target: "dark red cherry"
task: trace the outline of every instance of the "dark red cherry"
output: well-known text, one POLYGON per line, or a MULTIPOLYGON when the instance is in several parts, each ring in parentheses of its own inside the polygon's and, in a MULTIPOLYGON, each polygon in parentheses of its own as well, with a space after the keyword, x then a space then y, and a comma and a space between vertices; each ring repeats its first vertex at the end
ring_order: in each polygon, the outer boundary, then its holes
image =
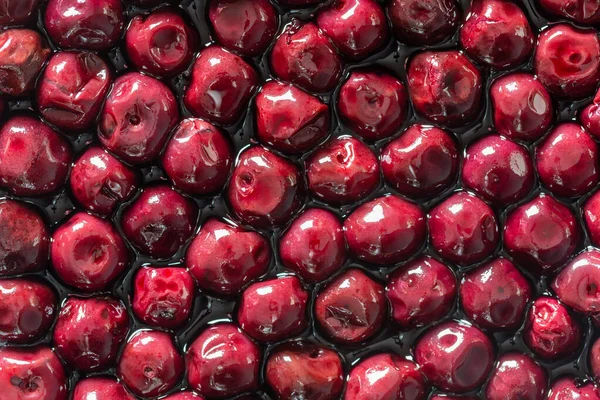
POLYGON ((203 398, 190 391, 184 391, 186 392, 181 392, 173 394, 162 399, 163 400, 203 400, 203 398))
POLYGON ((310 22, 303 24, 297 20, 293 20, 284 30, 275 43, 270 56, 271 71, 279 78, 292 83, 306 90, 313 92, 327 92, 333 90, 341 76, 341 58, 329 39, 314 23, 310 22))
POLYGON ((593 135, 596 139, 600 138, 600 89, 596 94, 591 103, 587 106, 580 112, 579 117, 581 123, 586 129, 589 133, 593 135))
POLYGON ((534 183, 534 166, 529 153, 526 148, 510 140, 497 135, 489 135, 467 147, 462 172, 462 180, 465 186, 478 194, 485 199, 500 206, 506 206, 522 200, 532 190, 534 183))
POLYGON ((543 31, 539 37, 538 44, 534 60, 534 69, 537 76, 550 92, 560 97, 573 98, 581 98, 593 94, 600 79, 600 41, 595 30, 584 30, 565 24, 559 24, 543 31))
POLYGON ((121 37, 124 26, 124 17, 121 2, 117 0, 49 0, 44 17, 44 25, 51 39, 60 46, 64 48, 79 48, 98 51, 108 49, 114 46, 121 37))
POLYGON ((314 317, 321 331, 330 339, 341 344, 357 344, 366 340, 377 334, 386 318, 387 310, 387 304, 383 286, 358 269, 351 269, 336 277, 317 296, 314 307, 314 317))
POLYGON ((591 382, 584 384, 579 384, 579 381, 572 377, 563 377, 555 382, 550 389, 547 400, 600 400, 600 390, 591 382))
POLYGON ((303 7, 316 4, 323 3, 327 0, 277 0, 278 3, 284 6, 303 7))
POLYGON ((39 9, 42 2, 41 0, 4 0, 0 5, 0 26, 4 27, 9 26, 23 25, 28 24, 34 20, 37 12, 39 9))
POLYGON ((98 377, 92 377, 79 380, 73 389, 73 395, 72 400, 88 400, 92 399, 99 400, 134 400, 134 397, 127 392, 123 385, 112 378, 98 377))
POLYGON ((284 153, 303 153, 312 149, 329 134, 330 122, 329 107, 317 98, 291 85, 273 81, 265 84, 256 98, 256 116, 257 130, 256 134, 259 140, 284 153))
POLYGON ((14 279, 2 279, 0 283, 0 340, 9 343, 31 343, 43 337, 49 332, 57 311, 57 297, 55 293, 47 284, 36 280, 14 279))
POLYGON ((518 72, 504 76, 494 81, 490 90, 490 95, 494 117, 494 125, 498 133, 515 140, 534 141, 540 138, 549 128, 553 120, 554 112, 552 100, 549 93, 539 80, 531 74, 518 72))
POLYGON ((549 274, 564 265, 573 253, 579 241, 581 233, 577 222, 571 210, 566 206, 549 196, 541 195, 515 209, 509 214, 505 224, 504 233, 504 246, 508 253, 518 265, 533 272, 544 274, 549 274))
POLYGON ((225 136, 219 129, 207 122, 194 118, 190 118, 181 121, 167 145, 162 157, 162 164, 167 174, 172 181, 175 187, 187 193, 198 196, 215 193, 221 190, 225 185, 229 175, 233 161, 231 145, 225 136))
POLYGON ((78 212, 55 231, 52 237, 51 258, 53 268, 62 281, 80 290, 90 292, 104 290, 123 272, 129 261, 128 249, 117 231, 110 222, 83 212, 78 212))
POLYGON ((400 194, 416 198, 432 196, 446 189, 455 181, 459 167, 460 156, 456 141, 450 133, 437 127, 416 124, 410 126, 401 136, 393 140, 382 150, 380 158, 382 171, 385 178, 400 194))
POLYGON ((600 251, 594 249, 590 249, 585 251, 570 261, 560 272, 555 278, 552 283, 552 288, 561 302, 570 307, 576 311, 590 315, 596 315, 600 314, 600 251))
POLYGON ((330 7, 324 9, 317 15, 316 20, 318 26, 332 41, 342 54, 351 59, 361 59, 382 48, 387 39, 388 31, 387 19, 381 6, 374 0, 335 0, 330 7))
POLYGON ((228 296, 237 294, 246 284, 262 275, 267 271, 271 258, 271 249, 267 240, 258 233, 215 219, 210 219, 205 222, 187 250, 186 259, 186 264, 201 289, 215 294, 228 296))
POLYGON ((265 51, 277 32, 278 28, 278 12, 268 0, 210 0, 208 15, 211 24, 217 41, 225 47, 242 55, 251 57, 259 55, 265 51))
POLYGON ((169 187, 164 185, 145 188, 142 193, 122 214, 121 225, 124 235, 136 248, 144 253, 156 258, 166 258, 172 256, 191 238, 196 222, 198 210, 196 204, 169 187))
POLYGON ((51 193, 63 186, 68 176, 72 155, 71 147, 66 139, 47 125, 34 118, 22 116, 15 116, 8 120, 0 130, 0 184, 16 196, 37 196, 51 193))
POLYGON ((583 24, 595 24, 600 22, 600 1, 596 0, 540 0, 539 3, 544 10, 556 16, 568 18, 576 22, 583 24))
POLYGON ((262 147, 254 146, 242 152, 238 159, 237 164, 230 181, 227 196, 232 209, 239 218, 250 225, 260 228, 279 226, 287 222, 300 207, 304 191, 304 183, 298 167, 286 159, 273 153, 262 147))
POLYGON ((339 112, 343 122, 356 133, 365 139, 372 141, 389 137, 399 131, 408 114, 408 95, 404 84, 392 75, 379 71, 362 71, 358 70, 351 73, 348 79, 341 88, 338 101, 339 112))
POLYGON ((183 99, 186 106, 195 116, 207 119, 212 122, 225 125, 230 125, 236 122, 243 114, 250 100, 251 95, 258 84, 258 77, 256 71, 241 58, 229 52, 218 46, 211 46, 201 51, 193 65, 191 81, 185 92, 183 99))
MULTIPOLYGON (((10 29, 0 33, 0 94, 12 96, 25 96, 34 90, 35 85, 37 78, 50 54, 50 50, 41 36, 38 32, 27 29, 10 29)), ((19 1, 28 1, 26 0, 16 0, 19 1)))
POLYGON ((125 36, 125 43, 127 54, 133 65, 139 70, 158 76, 170 76, 177 75, 188 67, 192 60, 197 40, 197 35, 194 29, 188 26, 179 13, 169 9, 160 9, 146 16, 138 15, 131 20, 125 36))
POLYGON ((331 204, 349 204, 363 199, 375 190, 380 182, 380 176, 378 161, 372 150, 359 140, 351 136, 344 135, 332 139, 313 152, 306 162, 306 171, 309 189, 313 197, 331 204))
POLYGON ((589 357, 589 363, 592 372, 595 378, 600 377, 600 339, 596 339, 593 344, 590 350, 589 357))
POLYGON ((583 210, 583 216, 590 235, 590 239, 592 244, 598 247, 600 246, 600 192, 596 192, 584 203, 583 210))
POLYGON ((103 146, 127 162, 133 164, 146 163, 156 158, 166 143, 169 133, 176 125, 179 115, 176 99, 170 89, 161 81, 139 73, 132 72, 121 76, 115 80, 112 90, 105 103, 101 113, 98 128, 98 136, 103 146))
POLYGON ((546 391, 548 378, 545 370, 526 354, 516 353, 508 353, 500 357, 487 385, 485 391, 486 399, 491 400, 521 399, 536 400, 544 400, 546 391))
POLYGON ((388 15, 392 24, 392 29, 398 39, 404 43, 411 45, 432 45, 450 38, 456 30, 459 24, 461 12, 455 0, 392 0, 387 7, 388 15))
POLYGON ((361 205, 348 216, 344 223, 344 232, 350 251, 360 259, 372 263, 383 265, 388 265, 407 260, 420 249, 426 239, 426 222, 425 215, 420 207, 395 195, 390 195, 377 198, 361 205))
POLYGON ((509 260, 502 258, 497 258, 469 272, 464 276, 460 286, 460 304, 467 318, 483 328, 491 330, 515 330, 520 327, 524 319, 528 304, 533 295, 531 284, 515 266, 509 260))
POLYGON ((100 57, 90 52, 69 52, 57 52, 50 60, 37 86, 37 93, 36 100, 39 112, 50 123, 67 131, 81 131, 90 127, 97 117, 103 102, 109 90, 111 82, 111 74, 106 63, 100 57))
POLYGON ((454 392, 467 392, 480 387, 489 376, 495 361, 495 351, 489 338, 481 331, 475 327, 450 321, 429 329, 420 337, 414 350, 415 360, 420 367, 422 372, 431 383, 442 390, 454 392))
POLYGON ((391 314, 393 322, 402 329, 407 330, 433 323, 443 318, 453 307, 457 292, 457 284, 455 275, 449 267, 429 256, 425 256, 417 259, 399 268, 389 276, 386 288, 386 295, 391 307, 391 314))
POLYGON ((555 128, 538 146, 536 150, 536 165, 541 182, 555 194, 563 197, 580 196, 586 194, 598 183, 600 176, 598 169, 599 159, 597 144, 581 125, 574 123, 565 123, 555 128))
POLYGON ((482 79, 480 71, 459 51, 428 51, 417 54, 409 63, 407 79, 409 92, 416 112, 431 122, 454 127, 465 125, 474 121, 480 112, 482 92, 482 79))
POLYGON ((39 271, 46 267, 49 255, 50 237, 45 222, 36 210, 20 202, 5 199, 0 201, 0 276, 13 275, 39 271))

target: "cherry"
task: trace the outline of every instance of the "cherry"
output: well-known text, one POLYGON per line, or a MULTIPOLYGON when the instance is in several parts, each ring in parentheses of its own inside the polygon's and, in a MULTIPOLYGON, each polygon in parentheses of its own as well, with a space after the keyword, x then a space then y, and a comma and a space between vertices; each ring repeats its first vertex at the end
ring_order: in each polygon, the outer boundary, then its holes
POLYGON ((486 399, 493 400, 518 399, 544 400, 547 386, 547 372, 530 357, 524 354, 516 353, 507 353, 500 357, 485 390, 486 399))
POLYGON ((192 392, 186 391, 185 392, 181 392, 174 394, 173 394, 162 399, 163 400, 203 400, 203 398, 199 396, 192 392))
POLYGON ((593 344, 590 350, 589 357, 589 363, 593 374, 595 378, 600 377, 600 339, 596 339, 593 344))
POLYGON ((594 97, 591 103, 582 110, 579 115, 579 119, 586 130, 596 138, 600 138, 600 107, 599 109, 600 101, 600 89, 594 97))
POLYGON ((583 216, 590 235, 590 239, 593 245, 600 246, 600 192, 596 192, 584 203, 583 208, 583 216))
POLYGON ((286 6, 303 7, 316 4, 323 3, 327 0, 277 0, 279 4, 286 6))
POLYGON ((590 382, 586 384, 578 384, 573 377, 564 377, 558 380, 552 385, 547 398, 549 400, 600 400, 600 390, 590 382))
POLYGON ((540 0, 539 3, 544 10, 559 17, 565 17, 582 24, 595 24, 600 22, 600 2, 597 0, 540 0))
POLYGON ((600 286, 600 251, 593 249, 589 249, 580 254, 569 262, 552 281, 552 288, 561 302, 577 311, 590 315, 595 315, 600 314, 600 294, 598 290, 600 286))
POLYGON ((134 397, 128 393, 122 384, 111 378, 97 377, 90 377, 78 381, 73 390, 73 395, 72 400, 88 400, 92 399, 99 400, 134 400, 134 397))
POLYGON ((0 26, 12 26, 29 24, 34 18, 38 9, 39 9, 42 2, 41 0, 4 0, 0 5, 0 26))

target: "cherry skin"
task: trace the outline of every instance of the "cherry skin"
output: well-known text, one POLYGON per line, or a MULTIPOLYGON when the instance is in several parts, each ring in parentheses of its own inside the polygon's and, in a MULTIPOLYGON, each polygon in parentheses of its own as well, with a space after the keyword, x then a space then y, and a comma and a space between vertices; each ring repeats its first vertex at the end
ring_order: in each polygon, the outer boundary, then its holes
POLYGON ((538 146, 536 151, 537 169, 541 182, 555 194, 564 197, 581 196, 590 191, 600 180, 600 173, 597 166, 599 162, 598 146, 589 134, 580 125, 573 123, 565 123, 555 128, 538 146))
POLYGON ((93 297, 87 298, 69 297, 64 303, 55 326, 53 336, 53 341, 60 356, 71 366, 85 372, 101 370, 111 366, 117 361, 118 352, 126 337, 129 329, 129 318, 124 304, 119 300, 108 297, 93 297))
POLYGON ((534 165, 526 148, 510 140, 497 135, 489 135, 467 147, 462 173, 462 179, 465 186, 492 203, 502 206, 507 206, 523 199, 532 190, 534 183, 534 165))
POLYGON ((338 399, 344 387, 344 378, 343 367, 340 357, 335 351, 312 344, 301 342, 293 342, 276 347, 267 360, 265 371, 265 380, 280 400, 294 400, 299 398, 315 400, 333 400, 338 399))
POLYGON ((547 400, 600 400, 600 391, 592 382, 582 385, 577 384, 573 377, 565 377, 558 380, 552 385, 548 395, 547 400))
POLYGON ((404 330, 408 330, 433 323, 441 319, 452 309, 457 292, 457 284, 455 275, 449 267, 426 255, 417 259, 399 268, 390 275, 386 289, 386 296, 390 304, 392 320, 397 326, 404 330))
POLYGON ((531 74, 519 72, 501 77, 493 82, 490 91, 490 96, 492 103, 494 125, 498 133, 512 139, 527 141, 534 141, 540 138, 548 129, 552 123, 554 112, 551 96, 541 82, 531 74))
POLYGON ((294 276, 286 276, 252 284, 243 292, 239 303, 238 315, 238 324, 249 336, 258 341, 265 342, 276 342, 297 335, 307 327, 307 320, 306 311, 309 294, 303 287, 299 279, 294 276))
POLYGON ((81 212, 76 214, 58 228, 52 236, 51 259, 54 270, 62 281, 82 291, 91 292, 104 290, 123 272, 129 261, 128 249, 117 231, 110 222, 88 214, 81 212))
POLYGON ((111 82, 111 74, 106 63, 99 57, 93 53, 87 52, 58 52, 51 58, 37 86, 37 93, 36 100, 40 114, 50 123, 68 132, 78 132, 89 128, 95 120, 99 112, 105 97, 109 90, 111 82))
POLYGON ((507 217, 504 230, 504 245, 507 252, 517 264, 533 272, 546 275, 551 273, 562 266, 573 253, 579 241, 581 233, 575 217, 570 209, 549 196, 541 195, 513 210, 507 217))
POLYGON ((84 1, 74 0, 49 0, 44 17, 44 25, 51 39, 60 46, 64 48, 79 48, 97 51, 106 50, 114 46, 122 36, 124 25, 123 11, 120 0, 88 0, 84 1))
POLYGON ((191 81, 185 92, 183 100, 187 108, 197 117, 204 118, 212 122, 224 125, 232 125, 241 117, 250 100, 252 94, 258 83, 257 72, 241 58, 217 46, 211 46, 202 50, 196 59, 192 71, 191 81))
POLYGON ((121 225, 124 235, 138 250, 155 258, 167 258, 175 254, 192 235, 196 222, 198 212, 197 207, 192 201, 181 195, 169 187, 161 185, 146 188, 142 193, 124 212, 122 216, 121 225))
POLYGON ((474 327, 451 321, 440 324, 427 330, 418 341, 414 351, 415 360, 421 367, 422 372, 432 384, 443 390, 460 393, 470 391, 482 385, 491 372, 495 358, 495 352, 492 344, 488 337, 481 331, 474 327))
POLYGON ((477 400, 478 398, 463 396, 457 396, 439 395, 435 395, 431 397, 430 396, 430 400, 477 400))
POLYGON ((317 296, 314 307, 314 317, 321 331, 330 339, 341 344, 358 344, 376 335, 383 324, 387 313, 387 306, 383 286, 358 269, 351 269, 336 277, 317 296))
POLYGON ((78 381, 73 390, 73 396, 72 400, 87 400, 91 399, 102 400, 135 400, 133 396, 128 393, 122 384, 111 378, 97 377, 90 377, 78 381))
POLYGON ((233 324, 226 323, 212 326, 203 331, 200 335, 190 346, 186 356, 187 376, 190 387, 202 396, 218 399, 226 398, 258 388, 261 354, 257 345, 253 342, 233 324))
POLYGON ((181 392, 168 396, 161 400, 203 400, 203 398, 199 396, 192 392, 187 391, 185 392, 181 392))
POLYGON ((393 76, 381 71, 362 71, 358 70, 351 73, 348 79, 340 89, 338 104, 340 115, 344 123, 356 133, 366 140, 373 141, 391 136, 397 132, 405 121, 408 111, 408 95, 404 84, 393 76))
POLYGON ((458 172, 460 155, 456 141, 449 132, 436 127, 416 124, 410 126, 401 136, 388 143, 381 153, 381 168, 385 178, 397 191, 406 196, 417 198, 432 196, 448 188, 455 180, 458 172))
POLYGON ((169 133, 175 126, 179 117, 178 109, 175 97, 168 87, 163 83, 151 77, 137 73, 128 73, 117 78, 101 112, 98 128, 98 136, 103 146, 130 164, 141 164, 146 163, 156 158, 166 143, 169 133))
POLYGON ((597 0, 540 0, 539 3, 544 10, 556 16, 568 18, 576 22, 583 24, 595 24, 600 22, 600 2, 597 0))
POLYGON ((0 348, 0 385, 3 389, 2 399, 65 400, 69 399, 69 393, 67 387, 67 377, 61 362, 51 348, 43 346, 31 348, 16 348, 6 347, 0 348))
POLYGON ((332 5, 319 13, 316 18, 316 22, 319 28, 328 36, 343 55, 354 60, 364 58, 381 48, 385 44, 388 34, 388 27, 385 14, 381 6, 375 0, 335 0, 332 5))
POLYGON ((73 165, 69 181, 72 194, 81 205, 88 210, 101 215, 110 215, 116 208, 120 204, 131 199, 137 189, 139 182, 138 174, 133 170, 99 147, 92 146, 87 149, 73 165))
POLYGON ((544 359, 550 361, 556 360, 573 355, 579 347, 582 340, 582 333, 580 324, 572 317, 567 309, 555 299, 547 296, 542 296, 537 299, 530 308, 523 333, 523 339, 525 343, 535 354, 544 359))
POLYGON ((353 367, 349 375, 344 400, 362 400, 367 399, 390 400, 402 399, 423 400, 427 398, 428 391, 424 376, 419 370, 416 364, 391 353, 383 353, 366 358, 353 367))
POLYGON ((0 33, 0 94, 20 97, 29 95, 34 90, 37 78, 50 54, 50 50, 39 33, 35 31, 27 29, 10 29, 0 33))
POLYGON ((197 196, 215 193, 221 190, 225 185, 229 175, 233 161, 231 145, 222 132, 208 122, 194 118, 181 121, 167 145, 162 157, 162 164, 167 174, 172 181, 175 187, 187 193, 197 196))
POLYGON ((587 227, 589 232, 591 241, 594 246, 600 246, 600 192, 596 192, 584 203, 583 210, 583 214, 585 221, 587 227))
POLYGON ((426 222, 425 215, 420 207, 396 196, 391 195, 377 198, 361 205, 349 215, 344 223, 344 230, 349 249, 355 256, 364 261, 381 265, 387 265, 406 260, 420 249, 426 238, 426 222))
POLYGON ((169 9, 160 9, 146 16, 138 15, 131 20, 125 36, 125 43, 127 54, 133 65, 139 70, 158 76, 169 77, 183 72, 191 63, 197 40, 195 31, 189 27, 179 13, 169 9))
POLYGON ((203 225, 189 247, 186 256, 186 264, 201 290, 221 296, 229 296, 237 294, 246 284, 262 275, 267 271, 271 258, 271 249, 268 242, 262 235, 216 219, 209 219, 203 225))
POLYGON ((28 24, 34 20, 36 13, 42 2, 41 0, 6 0, 0 4, 0 26, 9 26, 24 25, 28 24))
POLYGON ((256 228, 267 228, 281 225, 289 221, 300 207, 305 189, 303 179, 297 166, 286 159, 262 147, 254 146, 244 151, 239 155, 237 165, 230 180, 227 194, 229 202, 233 211, 242 221, 256 228))
POLYGON ((600 138, 600 89, 594 97, 591 103, 582 110, 579 115, 579 119, 586 130, 596 138, 600 138))
POLYGON ((185 268, 172 267, 156 268, 147 266, 140 269, 136 274, 133 285, 133 292, 132 309, 136 316, 146 324, 163 328, 177 328, 184 324, 190 315, 195 293, 195 285, 193 279, 185 268))
POLYGON ((486 399, 493 400, 518 399, 544 400, 548 380, 546 371, 531 358, 525 354, 515 353, 509 353, 501 356, 493 372, 485 390, 486 399))
POLYGON ((600 285, 600 251, 594 249, 590 249, 580 254, 569 262, 552 281, 552 288, 561 302, 570 307, 576 311, 590 315, 596 315, 600 314, 600 293, 597 292, 600 285))
POLYGON ((314 198, 336 205, 352 203, 363 199, 375 190, 379 185, 380 181, 378 160, 372 150, 359 140, 351 136, 344 135, 332 139, 312 153, 306 162, 306 170, 309 190, 314 198))
POLYGON ((467 318, 483 328, 491 330, 515 330, 520 327, 525 317, 527 306, 533 295, 531 284, 515 266, 509 260, 502 258, 497 258, 467 273, 464 277, 460 287, 460 304, 467 318))
POLYGON ((258 56, 266 50, 277 32, 278 28, 278 13, 268 0, 210 0, 209 5, 208 17, 212 26, 217 41, 225 47, 242 55, 250 57, 258 56))
POLYGON ((0 283, 0 340, 9 343, 30 343, 36 341, 46 335, 49 331, 56 315, 57 298, 55 292, 46 284, 39 281, 20 279, 2 279, 0 283))
POLYGON ((443 41, 451 37, 458 27, 460 20, 461 12, 455 0, 392 0, 387 7, 388 15, 392 24, 392 29, 397 38, 404 43, 411 45, 432 45, 443 41))
POLYGON ((279 78, 292 83, 303 89, 313 92, 328 92, 334 89, 341 76, 341 58, 329 39, 314 23, 310 22, 303 24, 294 19, 284 30, 275 43, 270 56, 271 71, 279 78))
POLYGON ((46 267, 49 255, 50 237, 44 221, 37 211, 21 202, 5 199, 0 201, 0 246, 0 276, 13 275, 39 271, 46 267))
POLYGON ((534 60, 534 70, 539 79, 550 92, 556 96, 574 99, 582 98, 592 94, 600 80, 600 42, 594 30, 582 30, 566 24, 560 24, 543 31, 538 40, 538 45, 534 60))
POLYGON ((594 377, 600 377, 600 339, 596 339, 592 346, 590 350, 589 357, 589 361, 590 367, 594 377))
POLYGON ((278 3, 284 6, 303 7, 316 4, 323 3, 327 0, 277 0, 278 3))
POLYGON ((303 212, 290 226, 279 241, 279 254, 283 265, 287 268, 294 271, 309 283, 316 283, 328 278, 341 268, 346 259, 346 248, 342 224, 338 218, 332 213, 323 209, 312 208, 303 212))
POLYGON ((123 349, 117 369, 118 375, 123 382, 134 394, 144 397, 153 397, 161 395, 173 388, 180 380, 184 372, 184 361, 173 343, 171 336, 167 333, 158 331, 137 331, 129 340, 123 349))
POLYGON ((303 153, 313 148, 328 135, 330 126, 329 108, 317 98, 291 85, 273 81, 265 84, 256 98, 256 116, 257 130, 256 134, 259 140, 284 153, 303 153))
POLYGON ((13 194, 19 196, 38 196, 52 193, 62 186, 67 178, 72 157, 72 150, 67 140, 47 125, 34 118, 23 116, 15 116, 8 120, 0 130, 0 184, 13 194))
POLYGON ((475 0, 472 4, 469 14, 461 29, 460 40, 463 47, 469 56, 479 62, 497 69, 511 69, 525 62, 533 54, 534 44, 534 35, 525 14, 518 5, 500 0, 475 0))
POLYGON ((475 120, 481 109, 482 87, 482 79, 480 71, 459 51, 428 51, 417 54, 408 64, 408 87, 415 111, 429 121, 452 127, 465 125, 475 120))
POLYGON ((457 263, 465 265, 481 261, 491 254, 495 249, 499 240, 498 225, 496 217, 493 211, 487 204, 477 197, 466 192, 457 192, 429 212, 429 232, 432 248, 444 258, 457 263))

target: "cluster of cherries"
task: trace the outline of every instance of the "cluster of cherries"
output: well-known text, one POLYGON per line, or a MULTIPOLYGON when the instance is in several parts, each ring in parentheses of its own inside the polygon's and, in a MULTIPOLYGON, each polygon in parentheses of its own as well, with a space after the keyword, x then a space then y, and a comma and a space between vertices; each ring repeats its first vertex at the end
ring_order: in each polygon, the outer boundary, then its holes
POLYGON ((600 91, 600 35, 600 0, 591 0, 301 0, 1 0, 0 13, 0 400, 264 399, 295 400, 600 400, 600 234, 600 91))

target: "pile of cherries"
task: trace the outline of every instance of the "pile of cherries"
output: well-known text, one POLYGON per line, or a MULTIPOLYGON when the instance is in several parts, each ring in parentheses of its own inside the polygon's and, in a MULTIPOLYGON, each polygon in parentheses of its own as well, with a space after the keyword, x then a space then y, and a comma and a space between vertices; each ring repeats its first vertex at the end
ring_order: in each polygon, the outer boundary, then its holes
POLYGON ((301 400, 600 400, 600 114, 600 6, 598 0, 17 0, 0 0, 0 400, 262 399, 301 400))

